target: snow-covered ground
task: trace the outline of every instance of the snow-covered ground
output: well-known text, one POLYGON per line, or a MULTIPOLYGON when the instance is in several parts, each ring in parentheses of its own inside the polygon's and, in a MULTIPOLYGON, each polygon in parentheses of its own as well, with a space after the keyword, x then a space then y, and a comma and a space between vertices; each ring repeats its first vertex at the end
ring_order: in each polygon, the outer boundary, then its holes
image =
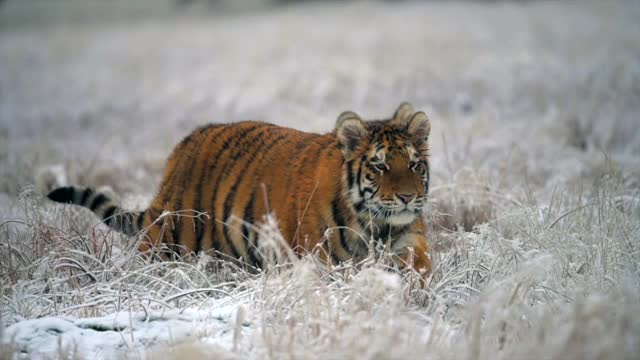
MULTIPOLYGON (((640 5, 634 1, 393 2, 314 3, 247 12, 201 14, 192 9, 179 16, 154 16, 138 21, 75 21, 61 23, 21 24, 13 1, 0 6, 0 77, 0 334, 3 357, 151 358, 400 359, 420 357, 438 359, 634 359, 640 352, 640 27, 640 5), (259 119, 308 131, 329 132, 338 113, 350 108, 365 117, 388 117, 404 99, 428 113, 432 122, 431 144, 433 183, 429 215, 434 275, 424 291, 411 275, 385 271, 386 259, 372 259, 358 270, 351 263, 328 269, 313 258, 285 259, 265 273, 253 274, 205 256, 174 262, 154 262, 137 255, 123 238, 106 230, 88 211, 53 205, 41 198, 42 189, 61 183, 111 187, 129 207, 144 207, 154 193, 168 152, 185 135, 202 123, 259 119)), ((265 227, 265 242, 278 236, 265 227)))
POLYGON ((87 358, 107 358, 120 356, 156 344, 169 344, 186 337, 195 336, 205 337, 210 341, 231 350, 236 327, 233 307, 215 305, 210 308, 198 311, 190 310, 181 311, 179 310, 133 313, 126 311, 95 318, 68 318, 57 316, 22 321, 7 329, 6 336, 18 345, 21 351, 35 357, 68 352, 81 354, 87 358))

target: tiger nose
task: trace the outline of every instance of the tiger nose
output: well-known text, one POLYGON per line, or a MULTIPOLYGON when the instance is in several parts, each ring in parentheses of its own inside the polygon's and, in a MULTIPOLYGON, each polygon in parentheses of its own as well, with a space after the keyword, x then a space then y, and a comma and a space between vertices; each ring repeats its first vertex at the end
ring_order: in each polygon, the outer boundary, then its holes
POLYGON ((407 204, 413 200, 416 196, 416 194, 404 194, 396 193, 396 195, 400 200, 406 204, 407 204))

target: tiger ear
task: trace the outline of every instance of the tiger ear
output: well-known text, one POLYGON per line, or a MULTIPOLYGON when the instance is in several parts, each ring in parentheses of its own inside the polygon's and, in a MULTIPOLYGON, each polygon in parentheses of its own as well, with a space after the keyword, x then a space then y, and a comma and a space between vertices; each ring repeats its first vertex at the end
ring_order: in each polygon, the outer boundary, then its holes
POLYGON ((407 128, 407 132, 413 137, 417 140, 419 145, 425 144, 427 143, 431 127, 430 126, 430 120, 424 112, 420 111, 412 115, 408 121, 407 128))
POLYGON ((395 112, 392 119, 391 123, 398 125, 404 125, 408 122, 409 118, 415 111, 412 105, 408 102, 402 102, 399 106, 395 112))
POLYGON ((368 133, 366 126, 359 116, 353 112, 349 111, 345 111, 339 116, 336 122, 336 133, 343 150, 344 157, 349 157, 351 153, 357 149, 358 145, 363 139, 367 137, 368 133))

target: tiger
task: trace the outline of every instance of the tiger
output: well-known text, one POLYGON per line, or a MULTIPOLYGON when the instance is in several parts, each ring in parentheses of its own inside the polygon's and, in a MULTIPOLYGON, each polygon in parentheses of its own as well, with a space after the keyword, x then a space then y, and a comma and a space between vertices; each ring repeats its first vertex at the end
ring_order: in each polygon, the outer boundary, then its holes
POLYGON ((409 102, 403 102, 389 119, 365 121, 353 111, 345 111, 338 116, 333 131, 325 134, 309 133, 260 121, 246 121, 227 124, 209 124, 197 128, 176 146, 167 161, 158 191, 147 209, 140 211, 125 211, 108 194, 88 188, 69 186, 56 188, 47 195, 52 201, 83 206, 90 209, 108 226, 131 237, 143 231, 145 241, 141 241, 138 250, 145 253, 163 244, 171 248, 198 254, 210 250, 259 269, 263 267, 265 260, 259 246, 259 226, 270 213, 277 219, 278 230, 296 256, 313 253, 329 264, 337 264, 348 260, 361 261, 370 253, 372 242, 385 245, 399 262, 426 275, 431 272, 424 216, 429 191, 430 169, 428 141, 431 125, 426 113, 415 110, 409 102), (208 216, 184 216, 189 212, 208 216), (166 216, 167 212, 183 215, 166 216))

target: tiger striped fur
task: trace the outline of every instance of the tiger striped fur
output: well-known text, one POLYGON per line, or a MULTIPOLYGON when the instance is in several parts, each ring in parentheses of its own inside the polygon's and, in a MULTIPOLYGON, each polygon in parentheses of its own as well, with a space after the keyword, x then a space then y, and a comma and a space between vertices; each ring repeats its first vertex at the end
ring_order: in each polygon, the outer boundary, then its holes
POLYGON ((145 239, 138 248, 143 252, 162 243, 178 248, 198 252, 211 249, 259 268, 264 260, 258 250, 256 228, 250 224, 261 224, 268 212, 275 213, 282 234, 296 253, 317 252, 325 261, 334 263, 350 259, 360 260, 367 256, 371 239, 382 241, 402 260, 426 274, 430 271, 425 225, 422 215, 427 199, 429 183, 428 138, 431 123, 423 112, 415 112, 410 104, 402 103, 392 118, 386 120, 364 121, 351 111, 339 115, 334 131, 324 135, 304 132, 261 122, 250 121, 231 124, 212 124, 198 128, 179 143, 168 160, 158 193, 148 208, 140 212, 126 212, 104 195, 88 189, 70 187, 57 188, 48 195, 51 200, 88 207, 113 228, 130 235, 146 228, 145 239), (182 216, 160 216, 164 211, 182 212, 182 216), (209 216, 184 216, 205 213, 209 216))

